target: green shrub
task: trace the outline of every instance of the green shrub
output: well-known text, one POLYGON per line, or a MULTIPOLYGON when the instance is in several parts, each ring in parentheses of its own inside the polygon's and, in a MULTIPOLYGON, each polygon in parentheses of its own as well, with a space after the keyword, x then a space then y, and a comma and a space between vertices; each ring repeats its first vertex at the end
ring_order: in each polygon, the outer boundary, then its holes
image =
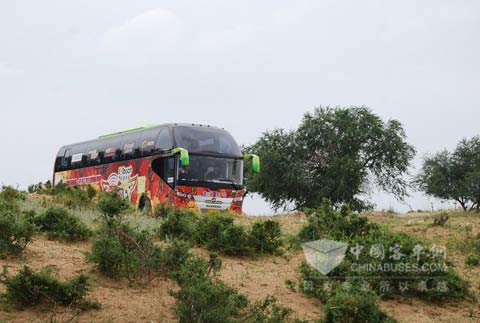
POLYGON ((38 193, 40 192, 41 187, 41 183, 37 183, 39 184, 32 184, 28 186, 27 190, 29 194, 38 193))
POLYGON ((247 306, 248 302, 246 298, 235 290, 219 281, 213 280, 212 277, 215 273, 214 267, 205 260, 195 256, 188 259, 173 276, 180 286, 180 290, 175 292, 171 290, 171 294, 176 300, 174 310, 178 318, 181 323, 191 323, 195 322, 202 323, 219 323, 234 322, 233 317, 238 316, 241 310, 247 306))
POLYGON ((253 252, 249 239, 247 231, 245 227, 240 225, 229 225, 225 229, 217 239, 216 243, 210 244, 209 249, 232 255, 236 255, 249 254, 253 252), (217 245, 216 249, 211 247, 216 244, 217 245))
POLYGON ((97 195, 97 191, 93 185, 89 184, 86 186, 86 191, 88 200, 91 202, 97 195))
POLYGON ((91 234, 91 230, 77 217, 71 214, 63 208, 59 207, 50 207, 44 212, 42 214, 35 218, 35 223, 41 231, 46 232, 49 238, 55 239, 56 238, 71 241, 80 241, 88 239, 91 234))
POLYGON ((162 251, 160 247, 154 245, 151 233, 146 230, 140 230, 125 223, 104 221, 101 225, 93 242, 92 251, 87 254, 87 259, 92 262, 96 263, 99 271, 106 276, 114 278, 126 277, 131 282, 147 283, 160 274, 162 270, 162 251))
MULTIPOLYGON (((468 231, 464 239, 463 239, 456 243, 456 247, 457 247, 464 253, 468 255, 473 254, 480 254, 480 232, 476 235, 472 235, 470 230, 468 231)), ((471 226, 470 229, 471 231, 471 226)))
POLYGON ((296 292, 296 285, 297 285, 295 281, 291 279, 287 279, 285 282, 285 286, 288 287, 286 288, 292 292, 296 292))
POLYGON ((196 226, 195 231, 195 242, 201 245, 215 249, 220 249, 219 237, 222 235, 226 228, 233 225, 233 216, 226 214, 206 214, 201 216, 196 226))
POLYGON ((66 186, 65 188, 59 189, 55 191, 54 200, 57 203, 61 204, 70 209, 78 209, 80 210, 92 207, 92 202, 90 199, 86 190, 78 186, 66 186))
POLYGON ((40 182, 36 184, 29 185, 27 191, 31 194, 35 193, 49 195, 54 195, 54 193, 57 193, 70 186, 67 184, 62 182, 56 185, 55 188, 52 185, 50 180, 49 180, 44 183, 40 182))
POLYGON ((179 240, 173 240, 170 244, 162 249, 161 256, 161 262, 162 268, 165 274, 168 275, 173 272, 179 269, 191 256, 189 249, 189 245, 187 242, 179 240))
POLYGON ((157 218, 166 218, 170 213, 175 211, 176 207, 175 206, 168 203, 162 202, 156 207, 155 207, 154 211, 153 216, 157 218))
POLYGON ((11 211, 0 210, 0 258, 3 258, 9 255, 17 255, 21 253, 31 241, 36 229, 32 219, 32 215, 31 212, 21 213, 15 213, 11 211))
POLYGON ((220 282, 214 283, 208 280, 199 281, 194 284, 183 286, 178 292, 171 292, 171 294, 176 300, 174 310, 180 322, 183 323, 203 322, 208 323, 218 323, 235 322, 232 318, 238 315, 241 310, 247 306, 248 300, 243 296, 238 294, 236 290, 220 282))
POLYGON ((87 260, 96 264, 99 271, 103 274, 108 277, 116 278, 124 276, 126 271, 123 269, 124 263, 124 249, 121 241, 117 235, 115 229, 102 223, 101 229, 99 229, 94 238, 91 252, 87 253, 87 260))
POLYGON ((253 226, 249 227, 242 225, 234 224, 234 216, 230 214, 208 214, 201 217, 195 225, 194 240, 196 244, 203 246, 210 250, 235 255, 242 255, 256 253, 275 253, 282 244, 280 224, 276 221, 270 220, 255 223, 253 226))
POLYGON ((164 218, 164 220, 158 230, 158 234, 160 238, 165 240, 172 239, 178 239, 191 240, 195 229, 196 214, 193 212, 185 209, 175 208, 171 208, 164 218))
POLYGON ((249 242, 253 248, 261 253, 273 253, 277 251, 280 246, 282 246, 282 242, 280 238, 281 234, 281 230, 280 225, 278 222, 271 220, 264 221, 253 223, 249 237, 249 242))
POLYGON ((26 197, 24 193, 10 186, 2 186, 0 193, 0 211, 4 211, 19 212, 20 208, 19 202, 25 200, 26 197))
POLYGON ((276 298, 271 296, 267 296, 263 301, 259 301, 248 307, 244 318, 237 320, 243 322, 268 323, 285 323, 289 322, 300 323, 306 323, 308 322, 297 319, 292 318, 292 313, 291 309, 278 305, 276 298))
POLYGON ((301 241, 308 241, 320 239, 326 237, 336 240, 351 240, 367 236, 378 229, 378 225, 369 222, 367 218, 351 212, 344 206, 340 212, 333 209, 328 201, 324 201, 321 207, 316 210, 311 210, 308 216, 308 224, 301 229, 298 235, 301 241))
POLYGON ((337 211, 323 207, 311 214, 307 225, 300 231, 299 240, 312 239, 328 239, 346 242, 350 247, 342 262, 326 276, 315 270, 305 263, 300 266, 301 280, 310 281, 313 286, 306 293, 325 299, 321 287, 329 277, 334 277, 334 281, 350 280, 354 282, 366 282, 381 296, 385 297, 395 294, 408 294, 430 300, 440 300, 460 298, 464 298, 470 295, 467 282, 454 272, 451 264, 446 258, 446 254, 432 252, 430 248, 440 248, 405 233, 391 232, 386 228, 370 223, 366 217, 350 214, 347 210, 337 211), (372 256, 371 250, 380 244, 382 248, 382 256, 372 256), (406 284, 410 287, 405 288, 399 285, 406 284))
POLYGON ((435 216, 433 221, 433 225, 438 226, 445 226, 449 219, 449 215, 447 213, 443 213, 435 216))
POLYGON ((324 323, 392 323, 397 322, 392 318, 391 318, 377 307, 377 296, 372 290, 366 290, 353 286, 349 288, 335 287, 332 293, 329 297, 324 307, 324 323))
POLYGON ((55 278, 50 270, 46 269, 36 272, 26 265, 19 273, 9 278, 5 270, 2 276, 1 283, 5 285, 6 291, 4 298, 10 303, 20 307, 31 306, 43 303, 56 303, 66 306, 81 306, 85 305, 85 300, 88 290, 88 280, 86 276, 81 275, 71 280, 63 282, 55 278))
POLYGON ((104 216, 108 218, 118 217, 127 210, 128 210, 130 206, 127 200, 119 195, 118 190, 107 192, 109 191, 103 191, 99 193, 98 207, 104 216))
POLYGON ((45 194, 54 195, 59 195, 68 190, 72 188, 71 185, 68 184, 62 181, 54 185, 55 186, 51 185, 50 181, 45 182, 45 186, 42 190, 41 192, 45 194))
POLYGON ((6 201, 9 202, 18 201, 22 201, 26 199, 26 197, 25 193, 20 191, 16 189, 11 186, 2 186, 2 188, 0 192, 0 200, 6 201))
POLYGON ((174 310, 181 323, 208 323, 212 322, 231 323, 251 322, 262 323, 307 323, 302 321, 292 318, 292 311, 277 304, 275 298, 269 296, 264 300, 250 305, 246 297, 238 293, 238 291, 224 284, 216 278, 216 273, 221 269, 221 261, 216 254, 211 254, 208 261, 191 254, 184 263, 171 275, 179 285, 181 290, 169 292, 176 300, 174 310))
POLYGON ((473 254, 469 255, 468 255, 465 261, 466 264, 472 266, 480 266, 480 255, 476 255, 473 254))
POLYGON ((232 215, 228 214, 207 214, 200 218, 196 226, 195 235, 195 242, 200 245, 205 247, 210 250, 221 252, 228 254, 245 254, 251 252, 246 229, 242 226, 233 224, 234 219, 232 215))

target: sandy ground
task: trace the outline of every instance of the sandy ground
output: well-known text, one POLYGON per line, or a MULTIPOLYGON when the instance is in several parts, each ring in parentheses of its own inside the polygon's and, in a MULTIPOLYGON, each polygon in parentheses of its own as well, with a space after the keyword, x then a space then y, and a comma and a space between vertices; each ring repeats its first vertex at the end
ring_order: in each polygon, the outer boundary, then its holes
MULTIPOLYGON (((177 288, 174 283, 165 279, 156 279, 147 288, 130 287, 127 281, 117 281, 104 278, 95 269, 93 265, 85 261, 85 254, 91 247, 90 243, 77 243, 73 244, 47 240, 43 237, 36 237, 22 259, 12 259, 0 260, 0 266, 7 266, 10 273, 14 273, 26 263, 36 269, 49 266, 61 279, 71 278, 81 273, 89 275, 93 284, 88 298, 99 301, 103 306, 102 310, 82 312, 78 318, 80 322, 176 322, 172 309, 174 300, 167 291, 177 288)), ((222 256, 223 266, 218 277, 228 284, 235 287, 253 301, 264 299, 268 295, 274 295, 281 304, 292 309, 299 318, 312 319, 320 318, 322 313, 320 301, 312 298, 307 298, 297 291, 291 291, 285 284, 286 280, 298 280, 296 269, 303 259, 302 251, 288 251, 283 256, 244 257, 232 257, 222 256)), ((480 322, 480 308, 468 301, 443 304, 433 304, 414 299, 380 300, 380 306, 400 322, 467 323, 480 322)), ((431 215, 396 216, 376 213, 368 216, 373 220, 389 225, 395 230, 408 232, 434 241, 439 244, 452 245, 457 241, 465 238, 464 226, 470 225, 473 233, 480 231, 480 217, 452 217, 446 227, 431 227, 431 215)), ((49 322, 52 315, 50 308, 35 307, 21 311, 0 309, 0 321, 17 322, 49 322)), ((465 256, 458 250, 449 247, 449 257, 453 260, 458 272, 470 282, 472 290, 479 297, 480 267, 469 267, 464 265, 465 256)), ((283 230, 287 233, 295 233, 306 221, 304 214, 293 214, 274 217, 281 222, 283 230)), ((65 321, 75 314, 58 308, 57 322, 65 321)), ((246 223, 259 220, 254 218, 243 218, 238 221, 246 223)), ((193 252, 206 256, 207 252, 196 247, 193 252)), ((4 292, 4 287, 0 285, 0 293, 4 292)))

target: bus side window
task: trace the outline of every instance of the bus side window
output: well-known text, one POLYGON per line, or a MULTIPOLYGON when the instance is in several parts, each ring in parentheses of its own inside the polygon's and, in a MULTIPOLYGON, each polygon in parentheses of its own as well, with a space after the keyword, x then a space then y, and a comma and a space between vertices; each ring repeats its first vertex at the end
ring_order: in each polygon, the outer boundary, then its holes
POLYGON ((152 170, 167 183, 170 187, 174 187, 175 164, 175 159, 174 155, 169 157, 164 157, 158 158, 153 161, 152 162, 152 170))
POLYGON ((67 148, 69 149, 66 149, 63 157, 61 163, 61 169, 64 170, 68 169, 70 164, 71 154, 71 149, 67 148))
POLYGON ((142 157, 152 156, 155 150, 155 144, 157 136, 159 131, 158 128, 152 128, 154 129, 150 129, 143 132, 139 142, 139 146, 140 152, 142 157))
POLYGON ((63 166, 64 162, 65 149, 63 147, 58 153, 55 162, 55 172, 58 172, 64 170, 65 167, 63 166))
POLYGON ((102 150, 103 152, 102 161, 100 161, 104 164, 107 163, 116 162, 118 144, 119 144, 118 140, 117 139, 112 137, 113 138, 108 138, 104 141, 102 150))
POLYGON ((88 147, 87 156, 87 165, 90 166, 96 165, 100 164, 100 155, 102 146, 97 143, 96 144, 92 144, 88 147))
POLYGON ((162 151, 168 150, 173 148, 172 138, 171 133, 169 128, 165 127, 161 129, 156 141, 155 146, 155 150, 162 151))

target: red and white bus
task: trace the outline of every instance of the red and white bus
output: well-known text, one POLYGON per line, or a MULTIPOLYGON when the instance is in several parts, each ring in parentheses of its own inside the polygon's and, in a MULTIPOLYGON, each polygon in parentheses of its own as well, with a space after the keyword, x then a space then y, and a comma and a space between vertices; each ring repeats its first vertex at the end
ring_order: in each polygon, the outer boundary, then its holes
POLYGON ((70 185, 78 186, 91 185, 100 190, 110 191, 116 189, 133 204, 140 209, 148 211, 162 203, 193 209, 203 212, 226 211, 241 213, 244 193, 243 178, 243 164, 245 160, 251 160, 253 172, 259 172, 259 157, 251 154, 242 155, 240 147, 229 133, 223 129, 210 126, 191 124, 164 124, 162 125, 140 127, 102 136, 94 140, 63 146, 57 154, 54 169, 53 183, 57 184, 62 181, 70 185))

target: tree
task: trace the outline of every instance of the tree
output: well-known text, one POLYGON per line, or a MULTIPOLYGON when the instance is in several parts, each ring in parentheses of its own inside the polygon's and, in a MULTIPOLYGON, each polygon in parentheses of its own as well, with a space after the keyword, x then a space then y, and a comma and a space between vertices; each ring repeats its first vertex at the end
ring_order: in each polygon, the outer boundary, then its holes
POLYGON ((454 200, 459 203, 463 210, 474 209, 480 209, 480 137, 476 136, 469 140, 464 139, 459 142, 455 150, 451 153, 446 150, 442 151, 424 159, 421 170, 417 176, 415 181, 419 189, 431 196, 446 200, 454 200))
POLYGON ((390 192, 400 199, 406 196, 407 183, 404 176, 415 153, 414 148, 405 142, 406 136, 401 124, 395 120, 384 122, 366 107, 335 108, 319 107, 312 113, 305 113, 299 128, 291 132, 280 129, 264 133, 255 144, 244 148, 245 151, 259 155, 262 162, 262 171, 256 175, 247 170, 246 186, 249 191, 256 192, 272 204, 275 209, 292 205, 295 209, 312 208, 320 205, 326 197, 335 205, 348 204, 357 211, 366 208, 369 203, 360 199, 360 195, 366 192, 367 185, 372 184, 385 191, 390 192))

